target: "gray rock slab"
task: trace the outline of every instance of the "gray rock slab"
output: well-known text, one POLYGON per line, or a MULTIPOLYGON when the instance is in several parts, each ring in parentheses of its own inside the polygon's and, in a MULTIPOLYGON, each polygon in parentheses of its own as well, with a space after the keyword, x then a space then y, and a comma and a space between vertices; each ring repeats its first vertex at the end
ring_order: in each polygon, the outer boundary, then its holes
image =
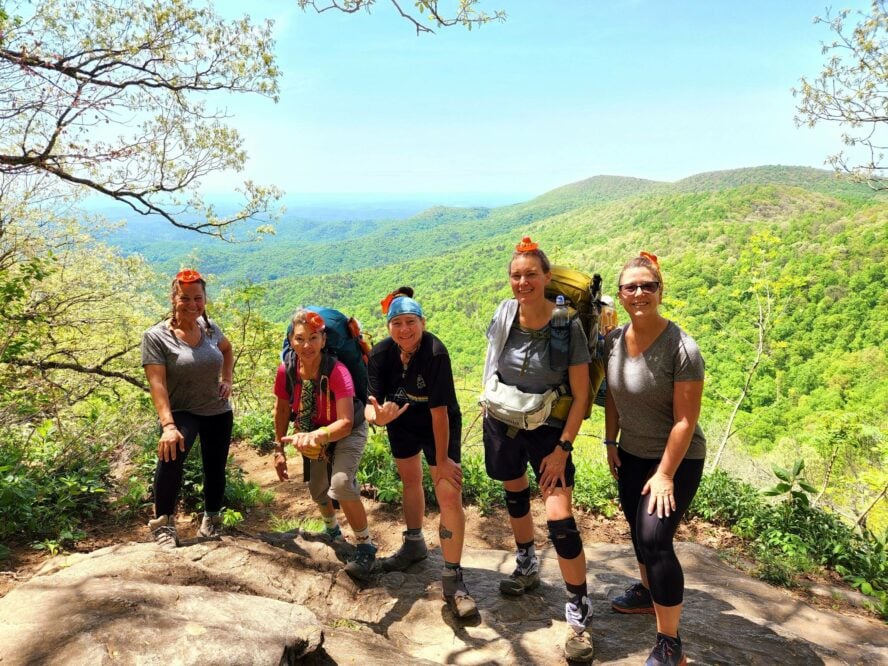
MULTIPOLYGON (((284 652, 305 654, 300 664, 345 664, 398 666, 410 664, 564 664, 562 645, 568 631, 563 615, 566 596, 554 552, 545 548, 541 553, 542 586, 520 599, 500 596, 497 582, 514 567, 512 552, 468 549, 464 556, 465 580, 481 611, 477 618, 457 621, 442 601, 440 580, 442 562, 439 549, 404 573, 377 573, 367 584, 357 584, 341 570, 353 547, 295 531, 291 534, 225 537, 220 541, 195 542, 170 553, 149 544, 127 544, 49 561, 36 576, 0 600, 0 663, 208 663, 278 664, 284 652), (145 625, 174 630, 176 649, 160 654, 145 638, 145 625), (225 633, 232 642, 212 648, 218 657, 207 660, 187 651, 194 644, 210 644, 225 633), (90 661, 61 659, 74 645, 89 651, 90 661), (199 597, 214 611, 193 607, 199 597), (308 637, 295 632, 310 628, 308 637)), ((691 543, 677 546, 685 570, 686 588, 682 635, 691 664, 888 664, 888 634, 883 623, 813 608, 781 590, 749 577, 721 562, 712 550, 691 543)), ((625 616, 610 611, 609 600, 634 581, 637 572, 631 548, 606 544, 587 546, 588 577, 595 615, 592 628, 598 664, 643 664, 654 642, 655 624, 652 616, 625 616)))

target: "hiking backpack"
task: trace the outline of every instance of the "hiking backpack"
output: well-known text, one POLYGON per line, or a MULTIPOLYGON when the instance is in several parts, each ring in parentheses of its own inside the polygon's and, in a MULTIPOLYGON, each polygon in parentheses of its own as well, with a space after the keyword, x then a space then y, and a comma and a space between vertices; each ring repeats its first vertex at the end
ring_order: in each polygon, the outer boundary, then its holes
POLYGON ((552 278, 545 290, 545 297, 554 302, 558 295, 563 295, 573 317, 578 317, 587 338, 592 362, 589 366, 590 386, 590 403, 587 417, 591 411, 592 401, 598 392, 604 375, 602 348, 599 344, 599 320, 603 304, 601 300, 601 277, 598 273, 591 276, 575 269, 552 265, 551 270, 552 278))
MULTIPOLYGON (((326 344, 322 351, 324 355, 321 368, 322 384, 331 371, 335 360, 342 362, 351 374, 357 399, 362 403, 359 411, 361 420, 363 416, 363 407, 368 401, 368 374, 367 365, 370 346, 364 339, 359 323, 353 317, 349 317, 336 309, 317 306, 307 306, 303 309, 319 314, 325 321, 326 344)), ((289 324, 282 345, 281 358, 286 370, 287 391, 291 401, 297 373, 297 362, 296 355, 289 343, 289 337, 292 332, 292 324, 289 324)), ((356 405, 356 419, 358 419, 358 406, 356 405)))

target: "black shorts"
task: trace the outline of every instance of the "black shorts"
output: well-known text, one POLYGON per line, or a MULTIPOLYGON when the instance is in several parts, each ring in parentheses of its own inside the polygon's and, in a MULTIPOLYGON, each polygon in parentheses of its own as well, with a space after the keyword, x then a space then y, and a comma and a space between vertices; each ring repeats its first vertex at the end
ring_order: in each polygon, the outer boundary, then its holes
MULTIPOLYGON (((552 453, 561 437, 562 428, 544 425, 532 431, 518 430, 514 437, 508 437, 509 426, 487 415, 483 420, 483 438, 485 454, 485 466, 488 475, 495 480, 506 481, 517 479, 524 475, 529 461, 538 482, 540 477, 540 465, 543 458, 552 453)), ((565 468, 565 479, 568 489, 574 486, 575 470, 572 455, 569 455, 565 468)), ((556 485, 561 485, 560 479, 556 485)))
MULTIPOLYGON (((432 432, 418 434, 389 429, 388 436, 391 450, 394 458, 399 459, 405 459, 413 457, 422 451, 429 466, 437 466, 436 449, 432 432)), ((448 457, 456 463, 461 463, 461 419, 450 417, 449 422, 450 433, 448 448, 448 457)))

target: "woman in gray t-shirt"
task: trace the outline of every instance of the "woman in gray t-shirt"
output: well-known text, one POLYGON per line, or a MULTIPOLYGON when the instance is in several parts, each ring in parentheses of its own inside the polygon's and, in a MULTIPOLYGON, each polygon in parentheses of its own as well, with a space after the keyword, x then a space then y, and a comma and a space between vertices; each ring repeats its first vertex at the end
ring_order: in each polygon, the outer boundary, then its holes
POLYGON ((657 619, 657 640, 648 663, 665 664, 685 663, 678 631, 683 599, 683 572, 672 545, 675 530, 694 496, 702 476, 706 440, 697 422, 700 412, 704 375, 704 363, 696 342, 658 312, 664 284, 656 257, 643 253, 625 264, 618 279, 619 299, 632 321, 608 334, 605 346, 607 392, 605 404, 607 457, 611 473, 618 482, 620 501, 629 526, 642 580, 612 601, 612 609, 624 613, 654 613, 657 619))
POLYGON ((589 349, 583 327, 575 320, 571 322, 569 351, 566 359, 550 361, 550 332, 554 304, 545 298, 545 288, 552 278, 549 260, 536 244, 526 237, 516 248, 509 265, 509 276, 514 298, 501 303, 488 330, 488 349, 485 367, 485 384, 495 375, 499 382, 531 394, 541 394, 567 385, 573 400, 566 416, 560 419, 552 417, 535 429, 521 429, 496 419, 489 408, 482 423, 487 475, 503 482, 509 515, 517 547, 516 570, 500 583, 500 592, 517 597, 539 585, 539 565, 535 552, 533 520, 530 511, 530 495, 527 467, 529 462, 537 478, 545 506, 549 533, 570 598, 564 615, 571 630, 565 646, 565 654, 570 661, 592 661, 593 651, 589 629, 593 613, 587 592, 586 564, 581 537, 572 513, 572 495, 575 471, 571 451, 589 403, 589 349))
POLYGON ((155 518, 148 523, 156 542, 163 547, 171 548, 179 545, 175 524, 175 507, 182 480, 185 460, 196 439, 200 435, 203 468, 205 513, 199 531, 199 536, 216 537, 221 524, 221 512, 225 488, 225 469, 231 438, 233 419, 230 402, 234 358, 231 343, 206 316, 206 283, 197 271, 183 270, 173 279, 171 287, 171 313, 169 318, 147 330, 143 335, 141 348, 143 365, 149 384, 150 393, 163 430, 158 445, 158 459, 154 482, 155 518))

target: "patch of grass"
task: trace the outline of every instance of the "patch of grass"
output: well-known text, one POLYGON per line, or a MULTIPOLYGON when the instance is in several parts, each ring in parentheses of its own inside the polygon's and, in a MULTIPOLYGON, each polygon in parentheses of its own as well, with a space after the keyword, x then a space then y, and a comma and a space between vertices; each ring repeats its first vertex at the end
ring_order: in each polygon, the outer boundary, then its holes
POLYGON ((307 518, 288 518, 272 516, 269 521, 269 526, 272 532, 282 533, 300 530, 307 532, 320 532, 325 529, 325 525, 322 519, 306 517, 307 518))

